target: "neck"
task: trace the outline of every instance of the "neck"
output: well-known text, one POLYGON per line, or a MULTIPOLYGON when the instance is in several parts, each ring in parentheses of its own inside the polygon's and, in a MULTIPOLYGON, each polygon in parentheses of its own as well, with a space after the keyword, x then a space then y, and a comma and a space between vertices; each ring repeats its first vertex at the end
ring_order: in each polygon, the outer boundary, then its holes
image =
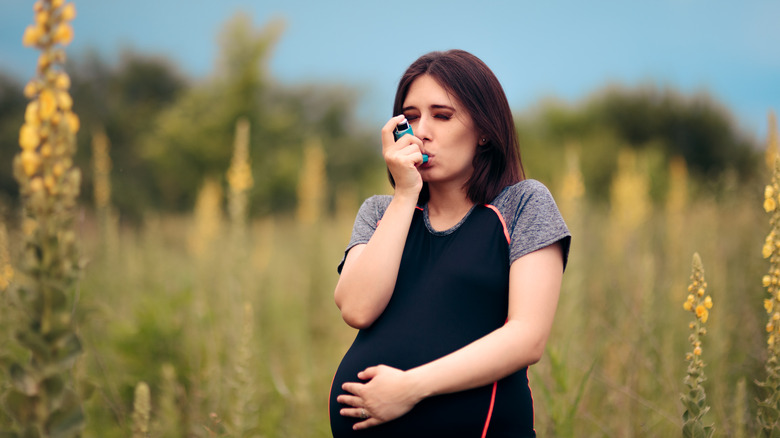
POLYGON ((433 186, 429 185, 429 194, 428 207, 429 213, 437 215, 462 215, 472 207, 474 203, 468 198, 465 188, 461 187, 454 189, 450 188, 444 189, 438 186, 433 186))

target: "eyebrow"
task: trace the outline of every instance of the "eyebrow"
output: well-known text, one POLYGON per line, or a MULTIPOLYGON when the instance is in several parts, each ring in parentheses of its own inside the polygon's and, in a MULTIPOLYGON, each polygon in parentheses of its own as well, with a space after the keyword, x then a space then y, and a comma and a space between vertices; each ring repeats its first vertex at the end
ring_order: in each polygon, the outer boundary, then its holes
MULTIPOLYGON (((454 107, 447 105, 435 104, 430 106, 431 109, 445 109, 453 111, 457 111, 454 107)), ((402 108, 402 111, 412 110, 413 109, 417 109, 417 107, 413 106, 409 106, 402 108)))

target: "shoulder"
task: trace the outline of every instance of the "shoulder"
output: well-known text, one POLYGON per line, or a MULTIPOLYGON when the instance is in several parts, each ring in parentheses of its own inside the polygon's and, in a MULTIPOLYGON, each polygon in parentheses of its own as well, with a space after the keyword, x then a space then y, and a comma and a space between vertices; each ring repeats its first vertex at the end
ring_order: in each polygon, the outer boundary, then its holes
POLYGON ((506 187, 490 204, 494 206, 506 216, 508 212, 510 216, 520 207, 526 205, 553 206, 557 211, 557 207, 549 190, 544 184, 536 180, 531 179, 527 179, 506 187))
POLYGON ((570 237, 570 233, 548 188, 538 180, 525 180, 507 187, 493 201, 492 206, 497 210, 505 224, 506 232, 510 237, 510 263, 523 255, 551 244, 557 241, 562 241, 564 250, 564 266, 567 260, 570 237))
POLYGON ((366 199, 363 203, 358 213, 358 216, 366 218, 372 218, 378 220, 381 218, 392 200, 392 196, 388 195, 375 195, 366 199))

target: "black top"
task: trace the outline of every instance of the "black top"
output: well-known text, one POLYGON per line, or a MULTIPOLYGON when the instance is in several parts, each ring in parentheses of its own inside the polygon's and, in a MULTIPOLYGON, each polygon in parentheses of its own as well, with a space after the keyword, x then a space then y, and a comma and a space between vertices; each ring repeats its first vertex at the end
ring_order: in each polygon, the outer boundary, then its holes
MULTIPOLYGON (((506 222, 496 207, 480 205, 474 207, 458 225, 444 232, 437 232, 430 229, 425 210, 419 208, 415 211, 405 245, 393 294, 385 310, 371 326, 359 331, 355 340, 339 366, 332 385, 329 404, 332 431, 335 438, 358 436, 367 437, 535 437, 533 426, 533 405, 525 368, 495 383, 478 388, 424 399, 404 416, 378 426, 356 432, 351 428, 359 419, 341 416, 338 411, 344 406, 335 401, 344 382, 357 381, 357 373, 370 366, 382 364, 406 370, 438 359, 480 338, 502 326, 507 318, 510 256, 509 237, 506 222)), ((558 236, 556 240, 565 239, 564 249, 568 249, 568 231, 558 236)))

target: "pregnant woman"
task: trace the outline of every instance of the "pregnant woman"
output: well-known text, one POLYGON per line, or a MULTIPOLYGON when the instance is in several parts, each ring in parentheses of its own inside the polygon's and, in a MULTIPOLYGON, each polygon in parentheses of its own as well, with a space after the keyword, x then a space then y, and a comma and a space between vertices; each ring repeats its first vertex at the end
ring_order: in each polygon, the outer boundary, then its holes
POLYGON ((398 85, 392 117, 382 129, 383 153, 395 194, 371 197, 360 207, 345 255, 339 267, 340 276, 334 298, 345 322, 360 331, 335 373, 329 403, 333 437, 534 437, 533 406, 526 368, 541 358, 553 321, 571 236, 547 188, 538 181, 525 179, 512 115, 501 85, 490 69, 479 58, 460 50, 425 54, 408 68, 398 85), (393 129, 406 119, 413 131, 395 139, 393 129))

